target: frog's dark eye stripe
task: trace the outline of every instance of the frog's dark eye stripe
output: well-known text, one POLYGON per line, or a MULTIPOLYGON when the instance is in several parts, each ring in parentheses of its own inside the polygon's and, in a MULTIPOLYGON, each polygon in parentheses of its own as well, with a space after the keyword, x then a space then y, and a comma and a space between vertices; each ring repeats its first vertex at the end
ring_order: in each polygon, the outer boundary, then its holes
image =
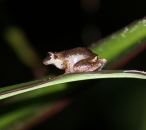
POLYGON ((52 55, 51 51, 50 53, 49 51, 46 56, 47 59, 50 60, 52 55))
POLYGON ((48 52, 46 56, 47 57, 53 56, 52 55, 52 53, 50 52, 48 52))

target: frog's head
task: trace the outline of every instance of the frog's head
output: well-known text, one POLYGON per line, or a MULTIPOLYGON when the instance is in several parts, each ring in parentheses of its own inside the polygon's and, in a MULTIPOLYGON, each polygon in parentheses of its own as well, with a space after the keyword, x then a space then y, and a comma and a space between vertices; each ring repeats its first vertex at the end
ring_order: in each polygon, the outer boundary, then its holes
POLYGON ((61 69, 65 68, 63 66, 62 60, 58 57, 58 55, 57 54, 52 52, 48 52, 45 59, 43 60, 43 64, 47 65, 52 64, 53 64, 57 67, 61 69))
POLYGON ((48 52, 45 59, 43 60, 43 64, 47 65, 52 64, 54 64, 54 62, 56 59, 56 57, 53 52, 48 52))

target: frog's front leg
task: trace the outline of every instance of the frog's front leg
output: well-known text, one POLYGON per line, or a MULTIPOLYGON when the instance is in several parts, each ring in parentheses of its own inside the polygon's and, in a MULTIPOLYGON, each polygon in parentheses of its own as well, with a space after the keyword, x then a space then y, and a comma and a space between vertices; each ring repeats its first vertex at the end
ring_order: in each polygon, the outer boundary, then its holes
POLYGON ((70 64, 68 60, 65 60, 63 63, 65 69, 65 73, 70 73, 71 72, 70 69, 70 64))
POLYGON ((85 72, 97 70, 97 69, 101 70, 104 65, 105 65, 106 61, 105 59, 98 59, 97 56, 93 56, 95 57, 91 57, 86 59, 81 60, 75 64, 73 69, 74 69, 75 72, 85 72))

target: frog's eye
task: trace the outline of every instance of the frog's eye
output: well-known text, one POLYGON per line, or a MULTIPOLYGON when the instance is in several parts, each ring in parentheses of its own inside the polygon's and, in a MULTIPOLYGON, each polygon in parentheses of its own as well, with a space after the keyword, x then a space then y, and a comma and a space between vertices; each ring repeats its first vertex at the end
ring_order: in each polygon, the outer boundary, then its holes
POLYGON ((46 57, 49 61, 52 57, 52 53, 50 52, 48 52, 46 56, 46 57))
POLYGON ((47 57, 51 57, 52 55, 51 51, 50 53, 49 51, 46 56, 47 57))

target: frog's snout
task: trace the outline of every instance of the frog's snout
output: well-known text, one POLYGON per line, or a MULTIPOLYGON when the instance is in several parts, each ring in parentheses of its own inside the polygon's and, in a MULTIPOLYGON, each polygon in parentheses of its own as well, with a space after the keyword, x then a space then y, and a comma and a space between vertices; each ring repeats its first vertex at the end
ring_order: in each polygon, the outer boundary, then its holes
POLYGON ((48 65, 46 58, 45 60, 44 58, 43 63, 44 65, 48 65))

